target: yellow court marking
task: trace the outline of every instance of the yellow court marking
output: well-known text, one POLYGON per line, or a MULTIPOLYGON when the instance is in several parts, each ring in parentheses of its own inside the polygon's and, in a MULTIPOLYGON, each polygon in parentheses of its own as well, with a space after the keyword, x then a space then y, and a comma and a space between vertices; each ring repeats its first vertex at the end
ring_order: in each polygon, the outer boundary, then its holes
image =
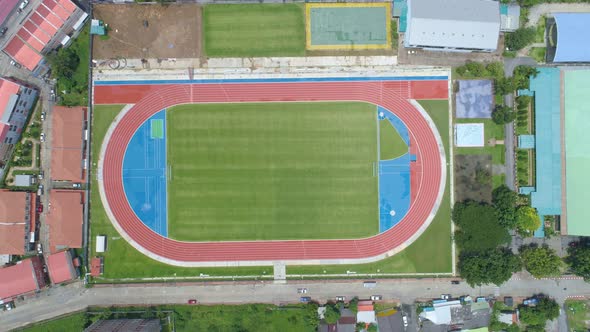
POLYGON ((391 49, 391 3, 306 3, 305 6, 306 30, 306 49, 311 50, 363 50, 386 49, 391 49), (385 7, 386 11, 386 44, 369 44, 347 45, 311 45, 311 17, 310 13, 312 8, 334 8, 336 7, 343 7, 341 8, 352 7, 362 8, 369 7, 385 7))

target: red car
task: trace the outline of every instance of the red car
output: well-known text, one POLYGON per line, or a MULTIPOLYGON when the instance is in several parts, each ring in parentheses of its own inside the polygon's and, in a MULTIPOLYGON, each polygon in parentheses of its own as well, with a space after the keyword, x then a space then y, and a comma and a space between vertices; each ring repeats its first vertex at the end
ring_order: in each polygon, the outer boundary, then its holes
POLYGON ((195 299, 189 299, 188 302, 188 304, 196 304, 197 302, 197 300, 195 299))
POLYGON ((43 211, 43 205, 41 204, 40 203, 37 207, 37 211, 38 213, 42 213, 43 211))

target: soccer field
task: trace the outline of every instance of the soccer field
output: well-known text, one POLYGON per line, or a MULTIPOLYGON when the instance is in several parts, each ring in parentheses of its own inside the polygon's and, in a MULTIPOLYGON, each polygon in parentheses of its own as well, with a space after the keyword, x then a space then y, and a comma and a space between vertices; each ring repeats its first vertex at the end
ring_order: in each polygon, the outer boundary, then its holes
POLYGON ((167 110, 167 128, 168 164, 171 169, 168 187, 168 234, 170 238, 188 241, 231 240, 325 239, 366 237, 378 233, 378 179, 374 169, 377 158, 377 124, 376 107, 369 103, 285 103, 180 105, 167 110))
POLYGON ((204 7, 203 16, 205 54, 210 57, 251 57, 274 56, 303 56, 305 51, 305 22, 303 6, 296 4, 248 4, 244 5, 233 4, 229 5, 208 5, 204 7))

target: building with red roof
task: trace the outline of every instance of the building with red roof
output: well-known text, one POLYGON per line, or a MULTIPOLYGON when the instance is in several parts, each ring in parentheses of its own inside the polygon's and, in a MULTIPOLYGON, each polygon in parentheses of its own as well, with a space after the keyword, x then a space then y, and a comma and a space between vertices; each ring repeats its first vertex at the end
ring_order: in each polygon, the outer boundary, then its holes
POLYGON ((10 155, 14 146, 18 141, 23 128, 25 126, 28 115, 36 99, 38 94, 37 90, 24 86, 16 82, 0 77, 0 164, 4 163, 10 155))
MULTIPOLYGON (((77 32, 88 15, 74 4, 71 0, 44 0, 31 10, 23 22, 20 30, 13 36, 4 49, 4 52, 28 69, 34 71, 38 66, 43 58, 42 54, 46 53, 62 45, 66 45, 72 35, 77 32)), ((0 8, 0 20, 3 12, 0 8)), ((14 1, 12 0, 0 0, 1 1, 14 1)))
POLYGON ((83 212, 84 193, 80 191, 64 190, 52 190, 50 196, 50 200, 46 215, 46 222, 49 227, 49 238, 50 252, 54 252, 68 248, 82 248, 83 212))
POLYGON ((46 263, 50 280, 52 284, 59 284, 65 282, 70 281, 77 278, 77 273, 74 267, 72 256, 70 250, 65 250, 49 255, 46 259, 46 263))
POLYGON ((20 1, 21 0, 0 0, 0 25, 4 23, 4 22, 20 1))
POLYGON ((90 270, 91 270, 90 274, 92 277, 96 277, 102 275, 103 273, 103 257, 95 257, 91 259, 90 270))
POLYGON ((52 113, 52 129, 51 176, 53 181, 61 181, 82 182, 84 178, 83 159, 84 127, 86 108, 80 107, 72 107, 54 106, 52 113))
POLYGON ((22 260, 15 265, 3 268, 0 268, 0 300, 10 300, 17 296, 31 293, 39 290, 45 287, 45 279, 43 271, 42 263, 39 257, 35 256, 28 259, 22 260))
POLYGON ((4 190, 0 190, 0 254, 19 255, 24 255, 26 251, 28 237, 30 230, 31 215, 30 211, 32 198, 31 193, 4 190))

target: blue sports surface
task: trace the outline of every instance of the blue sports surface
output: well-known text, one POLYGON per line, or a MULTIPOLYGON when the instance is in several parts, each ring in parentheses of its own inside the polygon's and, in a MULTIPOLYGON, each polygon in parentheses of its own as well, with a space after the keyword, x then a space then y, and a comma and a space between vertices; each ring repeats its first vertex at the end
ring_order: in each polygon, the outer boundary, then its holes
POLYGON ((141 221, 153 231, 163 236, 167 236, 167 214, 166 141, 166 123, 165 110, 162 110, 151 117, 138 128, 127 147, 123 164, 123 185, 129 204, 141 221), (163 136, 152 137, 152 125, 158 126, 163 121, 163 136))
MULTIPOLYGON (((379 231, 380 233, 388 230, 397 224, 407 213, 409 209, 411 197, 410 192, 410 164, 413 157, 409 152, 399 157, 389 160, 379 160, 379 231)), ((398 132, 406 144, 409 146, 410 142, 409 132, 406 126, 397 116, 383 108, 379 107, 378 112, 379 121, 389 121, 398 132)))

